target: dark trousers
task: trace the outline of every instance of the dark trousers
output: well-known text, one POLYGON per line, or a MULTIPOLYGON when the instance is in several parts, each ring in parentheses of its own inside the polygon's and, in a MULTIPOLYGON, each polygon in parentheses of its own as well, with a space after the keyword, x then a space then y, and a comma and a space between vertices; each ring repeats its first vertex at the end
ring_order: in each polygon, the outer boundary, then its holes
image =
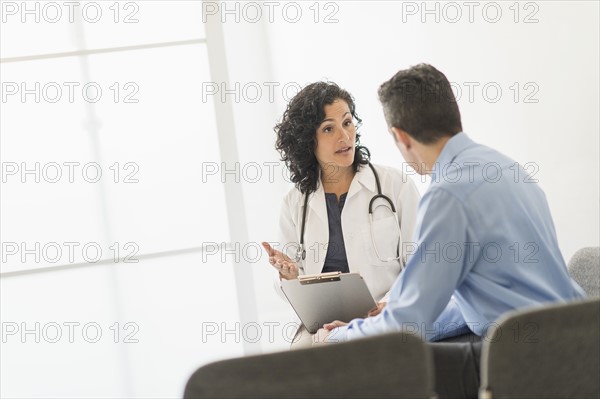
POLYGON ((434 364, 435 386, 436 391, 440 399, 456 399, 460 398, 477 399, 480 382, 480 361, 482 341, 480 337, 473 334, 467 334, 458 337, 454 337, 444 341, 427 344, 431 349, 434 364))

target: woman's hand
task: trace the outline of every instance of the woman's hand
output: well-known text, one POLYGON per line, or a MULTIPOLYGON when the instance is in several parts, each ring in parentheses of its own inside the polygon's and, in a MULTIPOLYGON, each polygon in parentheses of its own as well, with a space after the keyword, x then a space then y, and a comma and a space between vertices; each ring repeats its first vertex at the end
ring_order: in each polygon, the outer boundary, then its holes
POLYGON ((370 310, 367 315, 368 317, 372 317, 378 315, 383 309, 386 306, 387 302, 379 302, 376 307, 370 310))
POLYGON ((269 256, 269 262, 274 268, 278 270, 281 278, 288 280, 297 278, 299 274, 298 267, 296 263, 292 261, 289 257, 280 251, 276 250, 270 246, 267 242, 263 242, 262 245, 268 254, 269 256))

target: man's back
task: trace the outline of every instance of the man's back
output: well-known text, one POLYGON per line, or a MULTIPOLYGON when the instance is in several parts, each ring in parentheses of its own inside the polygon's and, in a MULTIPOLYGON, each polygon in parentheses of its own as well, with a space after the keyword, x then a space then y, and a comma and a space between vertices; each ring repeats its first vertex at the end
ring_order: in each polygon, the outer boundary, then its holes
POLYGON ((499 316, 508 311, 555 301, 563 301, 584 296, 583 290, 571 280, 559 249, 551 216, 544 193, 522 167, 509 158, 496 151, 473 142, 462 132, 448 140, 438 158, 432 174, 432 184, 420 202, 414 239, 410 244, 414 251, 405 269, 393 287, 388 305, 378 316, 365 320, 356 320, 340 331, 340 338, 352 338, 400 330, 420 330, 423 340, 434 340, 465 330, 465 325, 479 336, 483 335, 499 316))
MULTIPOLYGON (((460 244, 467 255, 459 259, 447 250, 440 249, 447 266, 460 262, 456 266, 463 269, 463 278, 457 282, 455 298, 466 320, 481 323, 493 320, 507 311, 544 302, 561 300, 582 296, 582 291, 571 281, 559 248, 553 223, 545 195, 536 182, 519 164, 495 150, 473 142, 463 133, 459 133, 447 143, 438 159, 430 189, 423 200, 423 226, 427 226, 432 219, 453 217, 459 218, 464 226, 465 242, 460 244), (447 208, 443 215, 439 213, 443 208, 447 208)), ((453 246, 451 236, 446 234, 445 239, 440 239, 440 246, 453 246)), ((474 326, 476 332, 481 333, 486 326, 474 326)), ((430 245, 426 239, 422 245, 430 245)))

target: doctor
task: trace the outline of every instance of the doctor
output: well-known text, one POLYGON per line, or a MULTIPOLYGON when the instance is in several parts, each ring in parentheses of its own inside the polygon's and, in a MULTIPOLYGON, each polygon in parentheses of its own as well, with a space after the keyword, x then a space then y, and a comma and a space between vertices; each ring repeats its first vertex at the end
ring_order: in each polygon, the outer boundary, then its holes
MULTIPOLYGON (((353 97, 334 83, 318 82, 307 86, 290 101, 281 121, 275 128, 277 135, 276 146, 290 172, 291 179, 295 186, 284 199, 280 215, 280 248, 274 248, 266 242, 262 244, 268 253, 270 264, 279 271, 279 279, 295 279, 300 274, 312 274, 335 271, 360 273, 378 305, 368 315, 377 315, 388 301, 391 286, 401 271, 406 259, 404 243, 410 242, 415 227, 417 206, 420 198, 414 183, 397 169, 369 164, 369 150, 359 145, 360 134, 356 132, 362 120, 357 116, 353 97)), ((311 335, 302 327, 294 340, 293 347, 311 346, 311 335)))

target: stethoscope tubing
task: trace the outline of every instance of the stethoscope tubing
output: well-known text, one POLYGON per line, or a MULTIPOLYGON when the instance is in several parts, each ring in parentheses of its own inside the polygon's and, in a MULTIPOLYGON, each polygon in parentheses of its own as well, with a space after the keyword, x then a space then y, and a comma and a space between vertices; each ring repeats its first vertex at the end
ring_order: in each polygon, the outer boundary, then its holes
MULTIPOLYGON (((377 195, 373 196, 369 203, 368 211, 369 213, 371 237, 373 241, 373 231, 372 227, 373 223, 372 217, 373 213, 373 204, 376 199, 384 199, 390 206, 396 220, 396 224, 398 228, 400 236, 400 243, 402 241, 398 217, 396 212, 396 208, 390 198, 383 194, 378 174, 373 165, 369 161, 368 164, 374 175, 376 181, 377 191, 377 195)), ((300 260, 305 260, 306 256, 306 252, 304 244, 304 240, 309 193, 304 194, 305 195, 300 237, 300 244, 296 254, 296 263, 300 260)), ((381 260, 374 241, 373 242, 377 257, 381 260)), ((392 258, 385 260, 387 261, 399 259, 399 252, 396 258, 392 258)))

